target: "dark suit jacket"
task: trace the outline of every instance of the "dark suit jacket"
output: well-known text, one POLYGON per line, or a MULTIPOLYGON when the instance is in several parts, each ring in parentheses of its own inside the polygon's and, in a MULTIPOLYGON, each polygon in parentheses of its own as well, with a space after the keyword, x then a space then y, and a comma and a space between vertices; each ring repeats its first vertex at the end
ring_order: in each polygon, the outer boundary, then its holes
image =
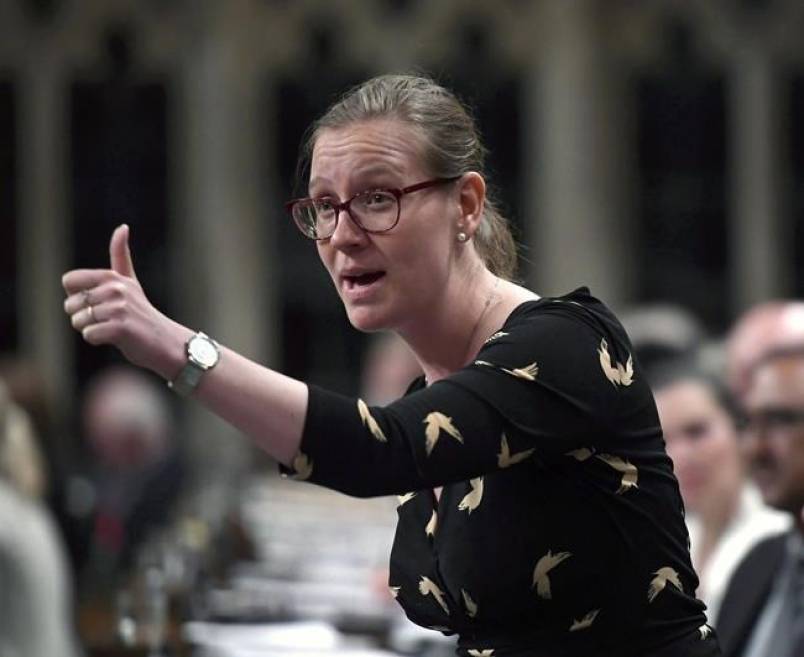
POLYGON ((784 560, 788 532, 761 541, 749 552, 736 569, 730 580, 715 623, 721 646, 723 657, 740 657, 745 651, 747 642, 756 623, 766 604, 776 575, 784 560))

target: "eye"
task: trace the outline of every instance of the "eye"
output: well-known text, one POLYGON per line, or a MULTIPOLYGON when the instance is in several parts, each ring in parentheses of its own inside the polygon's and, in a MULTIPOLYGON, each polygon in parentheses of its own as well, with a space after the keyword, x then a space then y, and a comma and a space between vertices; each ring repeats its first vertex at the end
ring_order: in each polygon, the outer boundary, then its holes
POLYGON ((374 210, 387 208, 391 204, 395 203, 395 197, 389 192, 382 190, 375 190, 367 192, 363 198, 364 205, 368 208, 374 210))
POLYGON ((695 441, 701 440, 707 436, 710 428, 708 422, 703 420, 700 420, 691 422, 684 427, 684 433, 688 439, 695 441))
POLYGON ((332 199, 325 198, 314 199, 315 208, 318 213, 333 213, 335 209, 335 203, 332 199))

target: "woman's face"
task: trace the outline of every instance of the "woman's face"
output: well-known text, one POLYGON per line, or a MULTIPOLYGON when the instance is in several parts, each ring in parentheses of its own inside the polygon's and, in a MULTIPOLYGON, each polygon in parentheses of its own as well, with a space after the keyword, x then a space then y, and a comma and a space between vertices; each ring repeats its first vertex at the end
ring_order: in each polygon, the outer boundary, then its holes
POLYGON ((682 380, 659 389, 655 395, 656 402, 668 452, 674 463, 674 468, 687 509, 692 512, 716 511, 720 508, 724 509, 732 503, 743 477, 743 469, 735 426, 731 417, 705 383, 694 380, 682 380))
MULTIPOLYGON (((451 274, 461 208, 456 182, 420 190, 400 198, 400 219, 395 227, 386 233, 370 234, 358 227, 345 211, 341 211, 335 232, 330 238, 317 242, 319 254, 344 304, 351 323, 360 330, 403 329, 406 324, 425 318, 435 308, 451 274)), ((434 178, 421 162, 422 139, 410 126, 395 120, 374 120, 336 129, 325 129, 316 140, 312 156, 309 189, 310 197, 332 196, 342 202, 360 192, 378 188, 402 188, 434 178)))

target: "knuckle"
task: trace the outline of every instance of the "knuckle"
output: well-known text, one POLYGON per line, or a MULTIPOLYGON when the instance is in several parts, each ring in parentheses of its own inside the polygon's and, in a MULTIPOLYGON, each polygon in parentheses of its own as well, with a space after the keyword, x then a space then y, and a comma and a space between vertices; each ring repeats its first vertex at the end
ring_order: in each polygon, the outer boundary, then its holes
POLYGON ((118 319, 125 319, 125 315, 127 310, 128 305, 125 300, 121 300, 112 304, 110 313, 111 317, 118 319))

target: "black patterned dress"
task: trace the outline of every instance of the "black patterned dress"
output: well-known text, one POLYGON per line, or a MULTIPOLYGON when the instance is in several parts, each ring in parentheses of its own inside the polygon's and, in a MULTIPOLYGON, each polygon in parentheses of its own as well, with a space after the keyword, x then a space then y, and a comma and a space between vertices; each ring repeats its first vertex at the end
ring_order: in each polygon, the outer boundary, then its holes
POLYGON ((286 474, 356 496, 399 495, 398 524, 390 565, 390 589, 412 622, 459 636, 458 655, 478 657, 602 657, 613 656, 711 657, 719 654, 716 637, 706 623, 703 604, 694 597, 699 582, 691 564, 681 498, 664 443, 654 402, 621 325, 604 305, 582 288, 566 296, 526 302, 518 306, 467 367, 430 386, 419 379, 403 398, 381 409, 311 386, 307 417, 299 453, 286 474), (444 486, 438 500, 432 488, 444 486))

